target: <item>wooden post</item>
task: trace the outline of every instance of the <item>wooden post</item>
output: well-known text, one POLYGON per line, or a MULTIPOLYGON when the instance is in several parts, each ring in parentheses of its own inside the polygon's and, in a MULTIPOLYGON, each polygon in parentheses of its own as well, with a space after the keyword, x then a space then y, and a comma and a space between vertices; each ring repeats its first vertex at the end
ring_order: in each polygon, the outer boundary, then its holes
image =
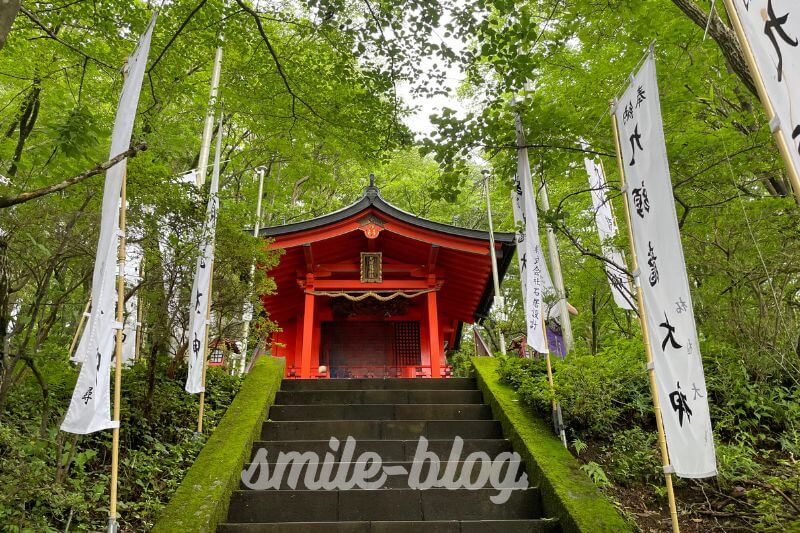
MULTIPOLYGON (((126 225, 126 193, 127 171, 122 176, 119 222, 120 237, 118 249, 117 296, 116 320, 118 328, 116 332, 115 347, 115 368, 113 406, 113 412, 112 421, 120 422, 121 384, 123 345, 124 305, 125 301, 124 280, 124 268, 126 256, 126 241, 125 237, 126 225)), ((118 466, 119 462, 119 424, 112 429, 112 457, 110 491, 109 520, 109 531, 113 533, 117 531, 118 466)))
MULTIPOLYGON (((768 94, 766 87, 749 43, 745 35, 742 24, 732 0, 723 0, 730 19, 740 43, 760 99, 764 108, 771 127, 777 116, 768 94)), ((774 128, 773 135, 785 165, 793 190, 796 202, 800 205, 800 176, 792 158, 790 146, 780 127, 774 128)))
MULTIPOLYGON (((675 497, 672 480, 671 466, 666 441, 653 363, 652 349, 650 344, 646 310, 639 280, 639 276, 635 276, 635 282, 640 323, 643 334, 643 340, 646 352, 648 375, 657 428, 659 445, 663 466, 673 533, 680 533, 675 497)), ((638 265, 626 187, 626 181, 620 143, 618 125, 614 111, 615 104, 613 102, 611 114, 617 161, 619 169, 623 202, 631 251, 629 265, 631 272, 637 273, 638 265)))
POLYGON ((79 323, 76 330, 71 343, 68 353, 68 359, 71 359, 86 320, 91 304, 91 296, 90 296, 84 308, 80 318, 79 323))
POLYGON ((426 294, 429 332, 429 343, 431 374, 431 378, 441 378, 441 348, 439 336, 437 293, 434 289, 426 294))
POLYGON ((314 324, 314 317, 315 297, 313 293, 313 276, 310 276, 305 287, 305 301, 302 331, 301 361, 300 378, 311 378, 311 367, 312 347, 314 324))

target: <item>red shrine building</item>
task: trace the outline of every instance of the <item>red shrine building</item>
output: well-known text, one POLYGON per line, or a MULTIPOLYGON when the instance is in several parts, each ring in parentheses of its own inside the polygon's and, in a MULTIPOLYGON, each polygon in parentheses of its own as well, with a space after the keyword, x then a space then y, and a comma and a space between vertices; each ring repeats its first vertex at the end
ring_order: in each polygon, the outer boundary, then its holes
MULTIPOLYGON (((259 235, 269 240, 268 247, 284 251, 279 264, 267 273, 275 279, 276 292, 261 297, 266 313, 280 328, 271 338, 271 355, 286 358, 286 378, 411 377, 445 377, 449 375, 445 353, 458 348, 464 323, 473 323, 486 315, 494 298, 489 233, 447 225, 420 218, 395 207, 382 198, 372 175, 362 198, 348 207, 311 220, 262 229, 259 235)), ((496 233, 494 237, 500 278, 505 274, 514 253, 514 233, 496 233)))

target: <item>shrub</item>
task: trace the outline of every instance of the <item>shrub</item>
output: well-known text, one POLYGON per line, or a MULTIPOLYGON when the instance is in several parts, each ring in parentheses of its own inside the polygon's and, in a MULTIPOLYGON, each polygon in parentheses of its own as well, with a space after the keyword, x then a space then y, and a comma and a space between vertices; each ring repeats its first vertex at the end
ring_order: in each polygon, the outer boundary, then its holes
POLYGON ((626 486, 637 483, 659 483, 662 478, 662 471, 660 458, 656 445, 657 438, 655 433, 651 431, 644 431, 639 427, 634 427, 618 433, 612 437, 611 443, 602 447, 605 462, 611 477, 615 482, 626 486))
POLYGON ((612 436, 619 427, 627 427, 633 422, 646 420, 652 411, 648 382, 644 367, 643 347, 638 340, 620 339, 609 345, 596 355, 590 355, 577 349, 564 361, 553 359, 555 395, 551 394, 546 375, 546 363, 542 360, 508 358, 501 363, 499 371, 502 381, 517 389, 521 401, 549 418, 551 400, 555 399, 561 403, 565 423, 573 430, 578 430, 586 436, 612 436))

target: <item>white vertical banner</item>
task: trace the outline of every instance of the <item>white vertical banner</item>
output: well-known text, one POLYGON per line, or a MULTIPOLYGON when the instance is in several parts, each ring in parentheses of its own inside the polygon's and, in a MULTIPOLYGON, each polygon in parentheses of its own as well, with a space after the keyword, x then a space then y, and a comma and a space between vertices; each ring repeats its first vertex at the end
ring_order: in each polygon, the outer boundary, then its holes
MULTIPOLYGON (((61 430, 72 433, 85 434, 120 426, 118 422, 110 419, 110 366, 115 350, 115 332, 123 326, 116 322, 116 277, 118 267, 124 269, 124 265, 117 265, 117 257, 120 234, 119 217, 121 188, 127 160, 125 159, 107 170, 104 186, 99 240, 92 282, 92 309, 76 358, 83 363, 61 430)), ((146 30, 139 40, 138 47, 128 60, 128 74, 123 85, 112 133, 109 158, 113 158, 129 148, 156 15, 155 12, 146 30)))
POLYGON ((702 478, 716 475, 715 451, 704 375, 683 251, 677 219, 664 137, 654 57, 651 53, 615 108, 626 186, 635 251, 639 266, 638 287, 642 292, 659 398, 662 408, 662 416, 671 463, 679 477, 702 478))
POLYGON ((778 127, 788 146, 794 168, 800 173, 800 3, 796 0, 731 0, 734 6, 766 90, 768 98, 780 124, 770 124, 774 131, 778 127))
POLYGON ((620 250, 610 242, 618 233, 616 221, 613 215, 608 197, 608 186, 602 167, 594 160, 586 158, 584 160, 590 186, 595 220, 600 240, 603 256, 610 262, 603 262, 607 278, 609 282, 613 298, 617 306, 626 310, 634 310, 633 293, 630 281, 625 271, 615 266, 624 267, 625 260, 620 250))
MULTIPOLYGON (((123 334, 123 365, 128 366, 133 364, 135 358, 137 331, 140 326, 138 322, 138 294, 134 293, 125 303, 125 314, 123 334)), ((142 246, 137 242, 127 242, 126 247, 125 278, 126 284, 129 288, 135 288, 141 281, 141 267, 143 256, 142 246)), ((135 240, 142 239, 142 233, 140 229, 129 225, 129 237, 135 240)))
POLYGON ((529 162, 524 132, 518 114, 515 123, 518 148, 517 153, 517 172, 514 179, 514 189, 512 193, 512 203, 515 223, 518 227, 517 236, 517 252, 527 329, 527 344, 540 353, 548 353, 547 335, 544 326, 549 305, 544 299, 553 294, 553 286, 544 257, 538 230, 538 218, 529 162))
POLYGON ((219 205, 218 195, 222 133, 222 118, 218 129, 216 146, 206 214, 201 236, 199 253, 196 264, 195 275, 191 295, 189 310, 189 341, 188 372, 185 390, 190 393, 195 394, 205 391, 203 380, 203 369, 205 362, 208 321, 208 311, 210 304, 211 281, 213 272, 215 236, 217 216, 219 205))

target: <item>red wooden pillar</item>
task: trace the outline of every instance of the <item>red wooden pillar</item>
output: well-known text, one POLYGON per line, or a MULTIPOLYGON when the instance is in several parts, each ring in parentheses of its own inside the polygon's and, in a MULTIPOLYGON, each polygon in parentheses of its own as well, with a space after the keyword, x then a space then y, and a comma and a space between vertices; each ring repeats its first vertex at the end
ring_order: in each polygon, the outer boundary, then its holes
POLYGON ((427 304, 428 324, 430 344, 430 356, 431 374, 432 378, 441 378, 442 345, 439 336, 438 312, 437 299, 437 293, 435 290, 427 293, 427 304))
POLYGON ((315 296, 311 293, 313 290, 313 283, 306 283, 305 288, 305 300, 302 330, 301 358, 300 373, 300 378, 311 378, 311 365, 313 342, 315 296))

